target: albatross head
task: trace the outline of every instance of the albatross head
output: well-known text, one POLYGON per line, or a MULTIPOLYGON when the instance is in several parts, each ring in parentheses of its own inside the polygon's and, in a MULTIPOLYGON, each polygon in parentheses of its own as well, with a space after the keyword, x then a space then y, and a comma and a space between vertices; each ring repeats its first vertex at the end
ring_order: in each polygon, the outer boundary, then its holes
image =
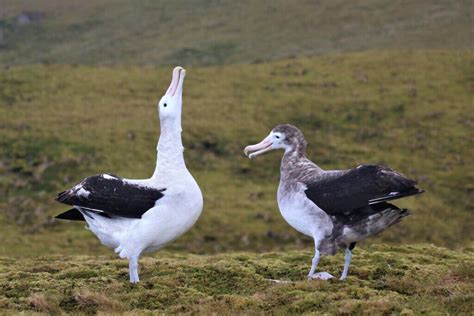
POLYGON ((259 143, 254 145, 250 145, 244 148, 244 152, 249 158, 253 158, 268 151, 276 149, 283 149, 286 153, 292 151, 304 153, 307 143, 302 132, 296 127, 292 125, 288 124, 279 125, 272 129, 269 135, 265 138, 259 143))
POLYGON ((160 100, 158 104, 158 108, 159 116, 161 120, 173 118, 181 119, 182 97, 182 93, 183 83, 185 76, 185 69, 179 66, 174 68, 170 85, 165 94, 160 100))

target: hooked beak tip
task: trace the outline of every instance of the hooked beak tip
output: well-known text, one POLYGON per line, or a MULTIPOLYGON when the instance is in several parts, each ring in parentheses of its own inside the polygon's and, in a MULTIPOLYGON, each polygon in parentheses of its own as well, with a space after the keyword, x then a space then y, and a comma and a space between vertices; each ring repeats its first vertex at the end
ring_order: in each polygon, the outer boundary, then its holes
POLYGON ((264 140, 257 144, 253 145, 248 145, 250 146, 245 147, 244 152, 246 156, 250 159, 251 159, 255 157, 272 149, 272 142, 267 138, 264 139, 264 140))
POLYGON ((174 96, 176 92, 181 91, 183 82, 186 72, 184 68, 180 66, 178 66, 173 69, 172 75, 172 79, 169 87, 167 90, 166 94, 171 95, 169 96, 174 96))

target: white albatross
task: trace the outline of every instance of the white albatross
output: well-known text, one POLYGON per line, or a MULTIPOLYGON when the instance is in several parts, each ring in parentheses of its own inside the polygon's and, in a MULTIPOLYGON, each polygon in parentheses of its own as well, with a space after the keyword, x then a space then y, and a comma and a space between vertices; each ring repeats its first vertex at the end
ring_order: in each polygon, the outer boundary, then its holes
POLYGON ((247 146, 243 152, 251 158, 274 149, 283 149, 284 153, 281 164, 281 174, 277 197, 281 214, 288 223, 299 232, 314 239, 315 251, 308 279, 328 279, 334 277, 326 272, 315 273, 321 254, 334 255, 340 248, 345 249, 345 265, 340 280, 347 278, 353 248, 357 242, 379 233, 408 215, 408 211, 386 202, 424 192, 415 186, 416 182, 393 170, 382 166, 363 165, 347 170, 324 170, 305 157, 307 143, 301 131, 294 126, 287 124, 275 127, 265 139, 256 145, 247 146))
POLYGON ((88 177, 70 189, 58 194, 57 201, 75 207, 55 217, 70 220, 86 220, 88 229, 92 231, 105 246, 113 248, 118 255, 129 260, 130 283, 139 283, 138 268, 138 259, 141 253, 156 251, 177 238, 193 226, 199 217, 203 207, 203 197, 198 185, 186 167, 184 160, 181 133, 182 89, 186 70, 177 66, 173 71, 172 80, 169 88, 158 104, 161 132, 157 148, 157 159, 155 171, 151 178, 139 180, 125 179, 109 174, 104 174, 88 177))

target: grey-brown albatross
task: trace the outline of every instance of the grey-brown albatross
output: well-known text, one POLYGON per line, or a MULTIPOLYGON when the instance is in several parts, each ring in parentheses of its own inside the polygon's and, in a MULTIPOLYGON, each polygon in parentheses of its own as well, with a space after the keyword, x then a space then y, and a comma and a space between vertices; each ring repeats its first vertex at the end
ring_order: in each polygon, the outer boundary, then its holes
POLYGON ((423 191, 415 186, 416 182, 402 174, 386 167, 371 165, 363 165, 347 170, 323 170, 305 156, 307 143, 302 132, 294 126, 287 124, 275 127, 266 138, 259 143, 245 148, 245 153, 250 158, 274 149, 284 149, 280 170, 281 174, 277 197, 280 211, 285 220, 299 232, 313 238, 315 243, 315 252, 308 278, 313 279, 328 279, 334 277, 326 272, 315 273, 321 254, 334 256, 339 248, 345 249, 345 265, 340 280, 347 278, 350 262, 352 255, 351 251, 357 242, 379 233, 409 214, 406 209, 401 209, 387 202, 388 201, 422 193, 423 191))

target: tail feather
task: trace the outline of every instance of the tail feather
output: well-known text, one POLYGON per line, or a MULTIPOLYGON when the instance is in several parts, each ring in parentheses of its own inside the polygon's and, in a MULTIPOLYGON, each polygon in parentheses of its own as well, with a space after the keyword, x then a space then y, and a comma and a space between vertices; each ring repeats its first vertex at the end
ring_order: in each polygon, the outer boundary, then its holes
POLYGON ((133 220, 125 218, 120 218, 112 216, 104 212, 81 207, 76 207, 56 216, 55 218, 68 220, 83 221, 87 222, 86 228, 93 232, 98 237, 102 244, 103 244, 114 249, 118 247, 120 243, 122 232, 128 230, 128 226, 133 220))
POLYGON ((368 206, 373 210, 373 214, 361 220, 346 226, 344 230, 343 237, 344 241, 347 243, 359 241, 380 233, 387 228, 401 221, 402 219, 410 214, 407 209, 401 209, 390 203, 384 202, 368 206))
POLYGON ((365 229, 369 234, 371 236, 377 234, 381 232, 387 228, 397 223, 404 217, 409 215, 409 211, 405 209, 401 209, 394 205, 389 203, 381 203, 371 207, 377 207, 381 210, 373 216, 369 217, 365 223, 360 223, 365 229))
POLYGON ((120 244, 120 237, 124 227, 123 226, 124 222, 119 219, 115 218, 111 218, 108 214, 87 209, 80 208, 80 212, 84 215, 85 220, 87 223, 87 227, 90 231, 96 235, 102 244, 113 249, 117 248, 120 244))

